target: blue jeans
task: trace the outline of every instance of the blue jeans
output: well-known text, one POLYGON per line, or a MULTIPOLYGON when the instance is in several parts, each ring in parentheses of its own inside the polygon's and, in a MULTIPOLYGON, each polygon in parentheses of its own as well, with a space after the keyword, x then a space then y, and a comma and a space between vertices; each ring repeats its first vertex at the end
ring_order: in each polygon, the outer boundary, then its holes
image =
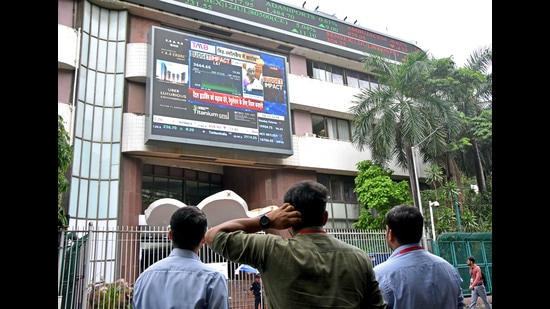
POLYGON ((491 309, 491 307, 487 298, 485 287, 484 285, 478 285, 473 287, 475 288, 472 290, 471 299, 470 309, 474 309, 476 305, 478 296, 483 300, 486 309, 491 309))

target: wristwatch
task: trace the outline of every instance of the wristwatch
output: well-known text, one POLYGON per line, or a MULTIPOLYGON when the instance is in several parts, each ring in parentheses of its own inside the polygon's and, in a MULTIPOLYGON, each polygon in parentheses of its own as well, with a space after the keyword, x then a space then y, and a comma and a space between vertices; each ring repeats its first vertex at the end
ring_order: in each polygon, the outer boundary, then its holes
POLYGON ((265 214, 264 214, 260 216, 259 221, 260 225, 262 229, 268 229, 270 224, 270 220, 268 216, 265 214))

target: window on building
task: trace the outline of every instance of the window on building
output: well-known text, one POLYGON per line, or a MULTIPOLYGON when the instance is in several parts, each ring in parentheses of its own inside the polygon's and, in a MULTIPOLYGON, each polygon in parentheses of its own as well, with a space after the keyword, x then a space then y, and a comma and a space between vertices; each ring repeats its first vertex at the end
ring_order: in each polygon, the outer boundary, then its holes
POLYGON ((223 190, 222 185, 222 175, 180 168, 145 164, 143 168, 142 185, 142 212, 153 202, 162 198, 174 198, 190 206, 195 206, 206 197, 219 192, 223 190))
POLYGON ((356 88, 363 88, 372 89, 377 86, 376 78, 372 75, 362 72, 350 70, 324 63, 308 60, 306 61, 308 77, 329 82, 342 85, 345 85, 356 88))
POLYGON ((371 89, 371 82, 375 82, 375 78, 371 75, 361 72, 350 70, 346 70, 346 75, 347 85, 354 88, 364 88, 371 89))
POLYGON ((344 85, 344 69, 337 67, 332 67, 331 78, 332 76, 332 83, 343 85, 344 85))
POLYGON ((329 219, 326 225, 327 228, 353 228, 353 223, 358 220, 360 212, 360 205, 354 192, 355 186, 354 176, 335 175, 325 174, 317 174, 317 181, 325 186, 329 191, 330 198, 327 204, 327 210, 329 213, 329 219))
POLYGON ((308 75, 316 79, 343 85, 344 83, 344 69, 339 67, 333 66, 329 64, 318 62, 308 61, 308 75))
POLYGON ((325 116, 320 115, 312 114, 312 132, 317 136, 323 138, 333 139, 345 141, 351 141, 350 121, 348 120, 336 118, 325 116))

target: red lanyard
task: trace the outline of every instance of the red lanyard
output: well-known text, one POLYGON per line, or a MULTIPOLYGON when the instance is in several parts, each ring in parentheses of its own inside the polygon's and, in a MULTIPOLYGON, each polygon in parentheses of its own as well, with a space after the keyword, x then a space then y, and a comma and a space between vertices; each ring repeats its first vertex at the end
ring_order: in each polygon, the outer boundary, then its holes
POLYGON ((313 229, 311 230, 303 230, 297 233, 297 235, 302 234, 306 234, 319 233, 326 234, 328 233, 324 230, 321 230, 313 229))
POLYGON ((410 251, 419 250, 424 248, 420 246, 414 246, 412 247, 406 248, 401 250, 394 255, 396 256, 400 254, 403 254, 410 251))

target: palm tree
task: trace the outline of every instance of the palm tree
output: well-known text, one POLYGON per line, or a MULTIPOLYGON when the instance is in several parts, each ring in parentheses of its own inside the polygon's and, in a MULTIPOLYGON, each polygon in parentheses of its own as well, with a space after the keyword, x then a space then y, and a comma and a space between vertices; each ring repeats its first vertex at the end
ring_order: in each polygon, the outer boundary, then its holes
MULTIPOLYGON (((447 93, 445 87, 452 87, 456 81, 449 77, 455 70, 452 58, 430 59, 423 50, 406 55, 404 63, 397 63, 377 55, 368 55, 364 60, 364 68, 377 76, 379 84, 377 89, 363 89, 357 94, 349 111, 354 115, 352 142, 361 152, 367 146, 372 154, 372 161, 385 167, 390 160, 395 159, 398 165, 403 168, 412 167, 412 147, 418 145, 423 162, 441 160, 449 151, 447 142, 448 136, 457 134, 460 127, 460 121, 452 103, 442 95, 447 93)), ((418 200, 416 182, 411 181, 412 195, 416 205, 418 200)), ((408 168, 410 180, 415 176, 412 168, 408 168)))
POLYGON ((441 184, 443 180, 443 172, 441 167, 436 165, 430 165, 426 170, 426 182, 433 185, 434 189, 435 196, 435 200, 438 201, 438 197, 437 184, 441 184))

